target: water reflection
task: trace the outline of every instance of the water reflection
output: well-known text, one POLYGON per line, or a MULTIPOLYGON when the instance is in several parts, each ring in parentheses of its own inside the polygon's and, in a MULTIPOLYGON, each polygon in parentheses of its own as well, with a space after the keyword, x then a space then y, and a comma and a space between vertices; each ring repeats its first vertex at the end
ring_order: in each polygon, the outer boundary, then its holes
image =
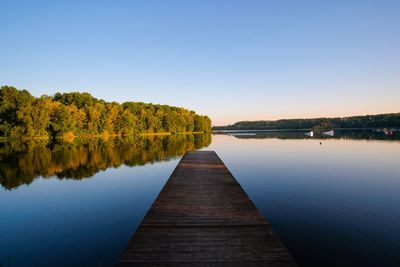
POLYGON ((397 132, 390 137, 383 133, 346 131, 335 137, 308 137, 300 133, 258 133, 251 135, 214 135, 212 144, 208 149, 216 151, 263 215, 268 219, 273 228, 300 266, 399 266, 400 258, 400 169, 398 164, 400 156, 400 144, 397 132))
POLYGON ((167 160, 173 157, 183 155, 186 151, 198 149, 208 146, 211 142, 211 134, 196 134, 191 135, 152 136, 131 138, 124 138, 110 139, 106 141, 101 139, 90 139, 78 140, 73 143, 54 143, 52 144, 44 142, 14 142, 0 143, 0 182, 3 187, 7 189, 12 189, 24 184, 29 184, 38 177, 51 177, 55 176, 61 179, 81 179, 91 177, 99 171, 112 167, 117 167, 122 165, 133 166, 138 166, 158 161, 167 160))
POLYGON ((0 144, 0 206, 0 265, 6 266, 11 255, 11 266, 113 266, 178 162, 178 157, 187 150, 202 148, 209 145, 208 150, 215 150, 240 183, 257 207, 272 225, 275 231, 301 266, 398 266, 400 259, 400 172, 398 161, 400 154, 400 144, 397 132, 391 137, 369 131, 347 131, 332 137, 307 137, 301 132, 257 133, 233 136, 217 134, 212 137, 203 135, 152 136, 134 139, 94 140, 84 140, 71 144, 19 143, 0 144), (28 187, 18 185, 31 183, 37 176, 79 179, 93 175, 93 179, 84 179, 78 182, 71 180, 61 182, 57 179, 38 179, 28 187), (160 161, 154 164, 145 164, 160 161))
POLYGON ((390 136, 384 134, 384 132, 379 132, 371 130, 337 130, 334 132, 334 136, 322 135, 311 137, 305 134, 305 131, 293 131, 289 132, 283 131, 251 131, 229 132, 218 132, 213 134, 220 135, 228 135, 233 136, 240 139, 266 139, 270 138, 283 139, 337 139, 372 140, 400 140, 400 133, 396 133, 390 136))

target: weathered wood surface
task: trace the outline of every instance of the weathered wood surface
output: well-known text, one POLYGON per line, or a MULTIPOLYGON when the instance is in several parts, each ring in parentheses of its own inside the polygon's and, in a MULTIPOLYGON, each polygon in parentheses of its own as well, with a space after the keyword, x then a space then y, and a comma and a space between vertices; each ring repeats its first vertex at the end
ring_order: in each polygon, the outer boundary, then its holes
POLYGON ((270 225, 261 214, 215 152, 211 151, 186 152, 143 220, 127 247, 117 262, 117 266, 296 266, 296 263, 271 229, 270 225))

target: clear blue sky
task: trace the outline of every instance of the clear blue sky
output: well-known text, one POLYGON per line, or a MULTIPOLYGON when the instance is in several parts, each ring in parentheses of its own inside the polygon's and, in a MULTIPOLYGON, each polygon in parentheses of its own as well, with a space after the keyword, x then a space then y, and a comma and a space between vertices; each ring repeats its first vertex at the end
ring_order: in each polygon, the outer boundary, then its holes
POLYGON ((369 0, 301 1, 269 0, 213 1, 38 1, 0 0, 0 84, 28 89, 33 95, 53 94, 57 91, 87 91, 99 98, 111 101, 140 101, 183 106, 211 117, 215 126, 244 120, 334 116, 400 111, 400 1, 369 0))

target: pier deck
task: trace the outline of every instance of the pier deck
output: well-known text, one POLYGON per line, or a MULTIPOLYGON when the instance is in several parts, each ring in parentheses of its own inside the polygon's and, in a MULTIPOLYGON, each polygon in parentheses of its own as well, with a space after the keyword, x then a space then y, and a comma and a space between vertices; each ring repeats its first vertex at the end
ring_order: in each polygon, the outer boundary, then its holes
POLYGON ((261 214, 236 180, 214 151, 197 151, 186 153, 170 177, 117 262, 116 266, 297 266, 294 260, 272 230, 271 226, 261 214))

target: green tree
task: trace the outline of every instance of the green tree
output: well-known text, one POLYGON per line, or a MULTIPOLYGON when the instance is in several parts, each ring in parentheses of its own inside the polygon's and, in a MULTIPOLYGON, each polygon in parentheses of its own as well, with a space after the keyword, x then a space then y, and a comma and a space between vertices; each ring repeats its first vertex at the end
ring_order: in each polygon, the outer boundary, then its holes
POLYGON ((22 125, 24 133, 27 137, 48 137, 48 128, 50 125, 50 120, 52 109, 51 100, 46 97, 42 97, 34 100, 31 105, 25 105, 17 111, 17 119, 22 122, 22 125))
POLYGON ((67 106, 61 104, 55 112, 51 125, 52 130, 54 134, 59 136, 60 135, 70 132, 74 132, 75 130, 75 126, 77 122, 73 117, 71 112, 70 111, 67 106))
POLYGON ((2 86, 0 89, 0 136, 13 136, 17 137, 24 134, 23 124, 24 123, 17 118, 17 112, 22 108, 26 106, 30 106, 34 100, 34 98, 28 91, 24 90, 17 90, 16 88, 9 86, 2 86))
POLYGON ((121 105, 115 102, 109 103, 95 98, 88 93, 57 93, 52 97, 44 96, 37 98, 31 96, 27 90, 19 90, 13 87, 3 86, 0 90, 0 132, 1 136, 33 137, 62 136, 68 133, 69 136, 90 135, 130 135, 142 133, 178 132, 207 131, 211 129, 211 122, 208 117, 204 117, 186 109, 173 106, 148 104, 140 102, 126 102, 121 105))

